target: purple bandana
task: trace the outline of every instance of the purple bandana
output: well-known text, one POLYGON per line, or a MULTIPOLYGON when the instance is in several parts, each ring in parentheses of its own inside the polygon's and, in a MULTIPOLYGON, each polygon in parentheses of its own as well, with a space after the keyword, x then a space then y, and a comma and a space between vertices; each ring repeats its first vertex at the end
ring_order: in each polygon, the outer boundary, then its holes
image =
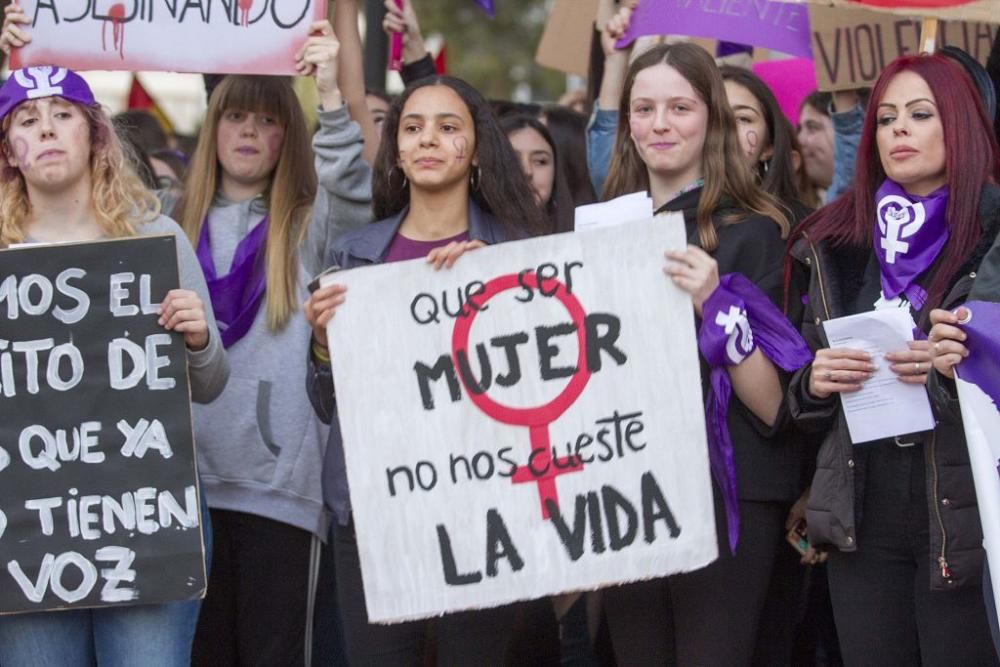
POLYGON ((963 305, 972 313, 972 318, 960 326, 967 335, 964 345, 969 351, 969 356, 962 360, 957 369, 961 378, 977 386, 992 399, 995 407, 1000 411, 1000 303, 979 301, 971 301, 963 305))
POLYGON ((229 348, 246 334, 252 325, 260 308, 265 289, 264 252, 268 226, 268 220, 266 216, 237 246, 229 273, 218 277, 212 255, 208 219, 203 222, 197 250, 197 255, 205 277, 224 347, 229 348))
POLYGON ((9 78, 0 89, 0 122, 21 103, 31 100, 56 96, 87 106, 96 105, 94 97, 86 81, 72 70, 47 66, 40 66, 11 71, 9 78))
POLYGON ((925 197, 908 194, 894 181, 886 179, 876 193, 876 217, 874 232, 874 244, 881 270, 881 285, 884 298, 890 301, 903 293, 916 312, 923 308, 927 294, 916 282, 932 265, 950 236, 946 220, 949 191, 947 184, 925 197))
POLYGON ((735 553, 739 535, 739 515, 733 447, 726 418, 733 387, 725 367, 739 364, 759 347, 764 355, 782 370, 792 372, 812 361, 812 354, 801 336, 784 315, 755 284, 738 272, 720 276, 720 284, 703 305, 703 318, 698 334, 698 347, 711 368, 710 381, 711 388, 706 403, 710 466, 714 478, 720 489, 727 515, 728 539, 731 551, 735 553))

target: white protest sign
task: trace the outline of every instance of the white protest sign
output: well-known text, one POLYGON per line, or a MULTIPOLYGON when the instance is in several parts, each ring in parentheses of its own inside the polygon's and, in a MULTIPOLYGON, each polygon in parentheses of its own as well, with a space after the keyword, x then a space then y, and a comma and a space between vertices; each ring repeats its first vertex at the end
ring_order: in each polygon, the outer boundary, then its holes
POLYGON ((965 303, 966 317, 958 322, 966 335, 964 343, 969 354, 955 367, 956 375, 955 379, 976 491, 976 495, 993 592, 994 604, 1000 603, 1000 334, 1000 303, 974 300, 965 303))
POLYGON ((997 470, 1000 459, 1000 413, 988 395, 975 385, 956 377, 956 383, 974 480, 984 538, 983 545, 987 553, 995 604, 1000 600, 1000 475, 997 470))
POLYGON ((510 243, 469 252, 450 270, 433 271, 423 260, 356 269, 327 276, 323 283, 346 284, 348 297, 329 327, 336 392, 369 618, 372 622, 396 622, 700 569, 718 557, 698 357, 690 298, 663 276, 663 251, 685 247, 684 222, 678 215, 653 220, 510 243))
POLYGON ((26 28, 32 36, 32 43, 12 53, 12 68, 40 65, 57 65, 80 70, 151 70, 189 72, 263 74, 295 74, 294 55, 307 37, 311 21, 325 18, 325 2, 321 0, 124 0, 19 0, 31 22, 26 28))

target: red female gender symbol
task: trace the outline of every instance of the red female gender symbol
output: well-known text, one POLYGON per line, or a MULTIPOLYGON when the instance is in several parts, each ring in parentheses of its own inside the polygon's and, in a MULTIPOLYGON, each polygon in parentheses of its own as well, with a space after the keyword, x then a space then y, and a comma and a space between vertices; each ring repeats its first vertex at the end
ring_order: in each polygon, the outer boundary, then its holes
MULTIPOLYGON (((549 518, 546 500, 552 500, 558 507, 558 496, 555 482, 557 475, 583 470, 583 463, 570 457, 553 460, 551 454, 549 425, 561 416, 579 397, 591 377, 586 361, 586 348, 585 313, 581 304, 559 280, 551 280, 556 286, 555 296, 567 310, 576 326, 578 345, 577 371, 560 394, 547 404, 531 408, 521 408, 504 405, 492 399, 484 393, 477 394, 472 391, 462 372, 458 374, 471 400, 484 414, 497 421, 512 425, 528 427, 532 449, 529 465, 519 468, 512 478, 513 483, 533 482, 537 483, 543 519, 549 518), (536 474, 533 469, 535 463, 546 468, 544 473, 536 474)), ((456 319, 452 340, 452 356, 455 367, 459 368, 459 352, 465 353, 468 359, 468 343, 473 322, 481 307, 498 293, 524 286, 538 289, 537 275, 525 273, 519 282, 517 273, 501 276, 486 283, 484 290, 470 297, 464 313, 456 319)))

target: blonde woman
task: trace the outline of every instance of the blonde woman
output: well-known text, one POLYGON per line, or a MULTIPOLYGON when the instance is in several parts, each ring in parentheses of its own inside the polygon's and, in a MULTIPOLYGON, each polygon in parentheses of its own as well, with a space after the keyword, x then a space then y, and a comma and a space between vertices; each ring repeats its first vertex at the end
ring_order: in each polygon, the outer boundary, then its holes
MULTIPOLYGON (((0 184, 0 248, 14 243, 87 241, 166 233, 176 235, 181 288, 170 291, 162 302, 160 323, 167 329, 183 333, 188 352, 192 400, 203 403, 216 399, 226 384, 229 370, 200 267, 191 245, 174 221, 159 214, 159 206, 129 165, 107 115, 96 103, 87 83, 72 71, 50 67, 39 67, 15 71, 0 91, 0 143, 4 158, 0 184), (39 96, 46 86, 58 95, 39 96), (47 85, 51 80, 59 80, 58 89, 47 85)), ((28 665, 139 664, 161 666, 185 665, 189 658, 199 601, 152 605, 39 613, 0 617, 0 665, 28 665)), ((9 45, 5 28, 0 47, 9 45)))

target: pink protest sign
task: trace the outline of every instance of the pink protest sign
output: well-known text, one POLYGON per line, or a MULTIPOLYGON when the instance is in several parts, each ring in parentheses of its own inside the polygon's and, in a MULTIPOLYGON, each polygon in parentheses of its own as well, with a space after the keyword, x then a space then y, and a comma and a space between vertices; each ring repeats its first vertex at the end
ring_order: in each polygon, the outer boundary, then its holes
POLYGON ((769 0, 750 2, 743 0, 642 0, 635 9, 629 30, 619 43, 619 47, 628 45, 640 36, 671 34, 710 38, 765 47, 796 56, 811 57, 810 34, 807 8, 801 5, 769 0))
POLYGON ((192 0, 179 2, 92 0, 20 0, 30 22, 28 28, 33 42, 12 54, 12 66, 57 65, 83 70, 150 70, 192 72, 266 74, 294 74, 294 55, 307 37, 311 22, 325 17, 325 3, 321 0, 192 0))
POLYGON ((765 61, 753 64, 752 69, 768 86, 774 94, 782 110, 793 126, 797 126, 800 106, 805 97, 817 87, 815 66, 813 60, 805 58, 794 58, 792 59, 765 61))

